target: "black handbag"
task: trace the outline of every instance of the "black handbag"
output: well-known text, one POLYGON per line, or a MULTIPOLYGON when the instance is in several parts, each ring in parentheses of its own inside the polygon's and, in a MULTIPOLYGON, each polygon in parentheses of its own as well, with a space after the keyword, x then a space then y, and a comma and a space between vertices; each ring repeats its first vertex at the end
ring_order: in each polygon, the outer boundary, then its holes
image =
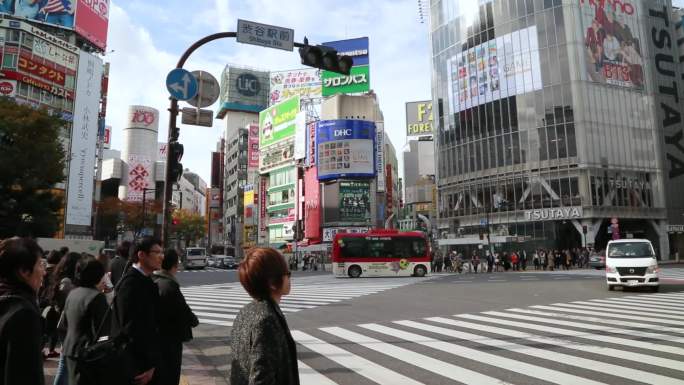
MULTIPOLYGON (((111 302, 97 330, 92 323, 91 327, 93 332, 91 339, 84 345, 79 348, 75 357, 77 370, 80 377, 79 383, 84 384, 113 385, 129 384, 135 375, 135 368, 131 352, 129 350, 129 338, 124 335, 99 337, 104 325, 108 321, 115 303, 116 295, 116 290, 111 302)), ((114 289, 118 288, 121 279, 114 289)))

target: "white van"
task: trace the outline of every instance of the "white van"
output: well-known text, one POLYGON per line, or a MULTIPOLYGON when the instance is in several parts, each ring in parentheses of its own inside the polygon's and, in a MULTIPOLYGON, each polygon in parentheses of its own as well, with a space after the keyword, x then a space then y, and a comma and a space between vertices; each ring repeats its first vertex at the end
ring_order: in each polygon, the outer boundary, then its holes
POLYGON ((185 252, 184 265, 184 269, 187 270, 195 268, 204 269, 207 265, 207 257, 205 248, 197 247, 188 247, 185 252))
POLYGON ((606 250, 606 278, 609 291, 612 290, 617 286, 628 287, 639 287, 643 286, 650 287, 655 293, 659 288, 659 270, 654 249, 650 241, 646 239, 624 239, 620 240, 609 241, 606 250))

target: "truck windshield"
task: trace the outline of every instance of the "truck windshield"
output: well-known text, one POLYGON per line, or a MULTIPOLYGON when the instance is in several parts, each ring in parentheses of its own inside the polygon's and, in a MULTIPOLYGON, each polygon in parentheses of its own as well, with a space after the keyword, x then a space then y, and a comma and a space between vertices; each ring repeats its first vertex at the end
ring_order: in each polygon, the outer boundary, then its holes
POLYGON ((645 242, 627 242, 623 243, 617 243, 610 245, 608 255, 611 258, 647 258, 655 256, 654 252, 650 244, 645 242))

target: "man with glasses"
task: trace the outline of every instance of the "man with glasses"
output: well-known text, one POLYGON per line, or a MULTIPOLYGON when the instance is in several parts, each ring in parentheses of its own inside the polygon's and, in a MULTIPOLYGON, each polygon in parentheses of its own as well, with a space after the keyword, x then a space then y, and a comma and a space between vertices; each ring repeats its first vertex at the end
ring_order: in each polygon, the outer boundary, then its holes
POLYGON ((131 256, 132 267, 124 274, 118 286, 114 300, 111 335, 115 337, 124 338, 128 340, 127 352, 132 368, 123 368, 119 374, 123 377, 121 383, 143 385, 156 383, 154 378, 155 370, 160 365, 160 346, 158 324, 159 293, 156 285, 151 278, 153 272, 161 269, 163 254, 162 244, 160 240, 152 237, 144 237, 136 243, 134 250, 131 256))

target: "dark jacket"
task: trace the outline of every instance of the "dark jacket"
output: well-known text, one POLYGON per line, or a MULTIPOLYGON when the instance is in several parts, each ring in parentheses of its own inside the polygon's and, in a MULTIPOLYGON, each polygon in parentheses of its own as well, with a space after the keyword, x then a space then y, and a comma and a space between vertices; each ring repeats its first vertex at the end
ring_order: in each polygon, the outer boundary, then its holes
POLYGON ((157 284, 160 298, 159 315, 158 319, 160 320, 159 329, 160 337, 165 340, 172 340, 178 342, 186 342, 192 339, 192 328, 197 326, 199 322, 196 316, 187 304, 179 285, 175 278, 163 272, 155 272, 153 276, 153 281, 157 284))
POLYGON ((254 300, 241 309, 233 324, 231 336, 231 344, 233 355, 231 366, 231 385, 237 385, 299 385, 296 347, 285 319, 277 304, 271 300, 254 300))
POLYGON ((99 336, 108 335, 109 328, 103 322, 108 307, 105 295, 93 288, 80 287, 76 287, 69 293, 64 310, 65 322, 67 330, 63 345, 63 352, 66 356, 69 376, 69 384, 75 384, 85 383, 85 379, 81 379, 76 372, 75 367, 76 363, 75 359, 78 355, 80 348, 89 342, 95 341, 99 336), (100 331, 100 325, 104 325, 102 329, 100 331))
POLYGON ((180 379, 182 359, 182 343, 192 339, 192 327, 198 326, 198 320, 187 304, 176 278, 162 271, 154 273, 153 278, 158 287, 160 297, 159 316, 160 343, 162 360, 160 366, 155 369, 155 384, 178 384, 180 379))
POLYGON ((112 285, 116 285, 120 278, 123 276, 126 265, 128 261, 127 258, 122 257, 118 255, 111 260, 110 267, 111 274, 110 277, 112 285))
POLYGON ((0 385, 43 385, 44 381, 42 349, 42 332, 41 317, 38 306, 36 294, 28 285, 21 283, 0 283, 0 385))
POLYGON ((138 374, 157 367, 160 359, 158 321, 159 294, 158 289, 152 279, 134 268, 130 268, 124 275, 115 295, 111 327, 111 336, 115 338, 125 337, 130 340, 129 351, 135 366, 134 370, 138 374))

